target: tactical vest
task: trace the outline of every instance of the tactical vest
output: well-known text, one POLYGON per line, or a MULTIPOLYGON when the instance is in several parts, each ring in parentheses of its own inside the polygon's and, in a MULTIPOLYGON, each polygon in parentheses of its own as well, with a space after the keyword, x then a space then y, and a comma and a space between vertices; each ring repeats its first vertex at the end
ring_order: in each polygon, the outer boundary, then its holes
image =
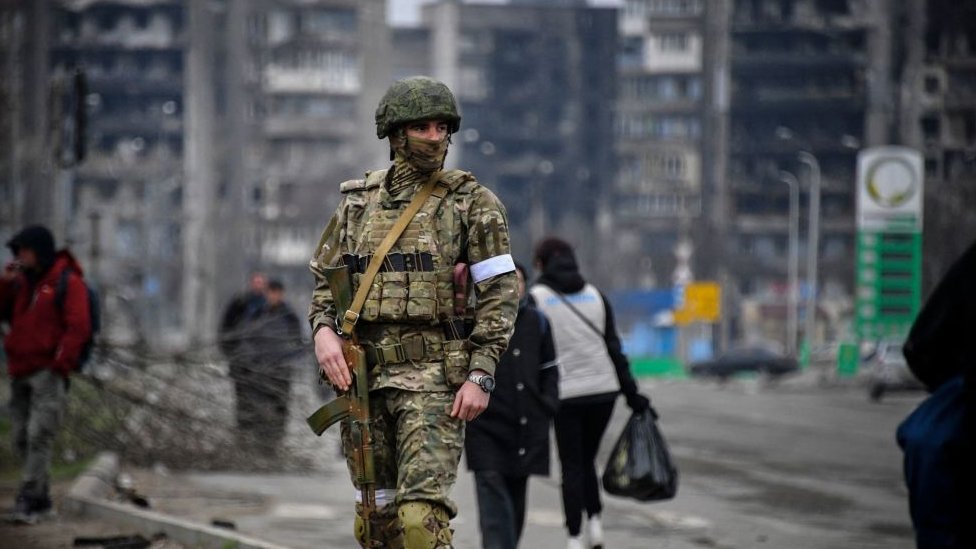
MULTIPOLYGON (((451 198, 460 185, 471 178, 469 173, 452 169, 444 175, 438 184, 449 188, 450 192, 442 201, 429 197, 388 253, 380 270, 374 279, 361 312, 360 321, 398 323, 435 324, 444 316, 453 316, 454 300, 454 267, 459 258, 463 230, 460 217, 451 205, 451 198)), ((351 271, 353 294, 358 290, 361 279, 376 249, 400 216, 408 203, 383 204, 378 195, 388 170, 380 170, 367 173, 367 179, 344 182, 339 188, 347 197, 346 221, 342 237, 351 253, 343 256, 343 261, 351 271)))

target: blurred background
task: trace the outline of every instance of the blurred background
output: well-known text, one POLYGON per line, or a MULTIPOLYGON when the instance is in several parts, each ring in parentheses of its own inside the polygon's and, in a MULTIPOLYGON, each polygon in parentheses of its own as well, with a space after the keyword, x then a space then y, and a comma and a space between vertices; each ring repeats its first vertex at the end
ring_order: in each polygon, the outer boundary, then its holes
POLYGON ((802 361, 840 367, 845 350, 903 336, 924 297, 976 232, 976 3, 947 0, 650 0, 463 2, 455 0, 3 0, 0 14, 0 240, 29 223, 46 223, 79 258, 103 300, 102 327, 103 364, 189 363, 213 369, 220 311, 256 269, 283 281, 292 307, 303 315, 311 293, 310 254, 339 197, 338 184, 387 165, 387 142, 375 139, 372 113, 390 82, 412 74, 431 74, 455 90, 464 119, 448 156, 449 165, 471 171, 501 197, 509 212, 515 258, 530 265, 532 244, 546 235, 559 235, 576 245, 584 274, 610 295, 638 374, 680 375, 686 363, 709 358, 743 342, 759 342, 802 361), (890 217, 872 225, 872 212, 890 217))

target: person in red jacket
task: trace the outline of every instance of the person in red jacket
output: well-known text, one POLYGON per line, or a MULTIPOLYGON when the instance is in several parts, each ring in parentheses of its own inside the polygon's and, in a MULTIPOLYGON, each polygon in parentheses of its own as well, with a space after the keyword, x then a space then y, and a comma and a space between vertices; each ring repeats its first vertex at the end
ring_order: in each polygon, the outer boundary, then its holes
POLYGON ((12 443, 24 461, 22 483, 16 500, 15 515, 30 522, 50 511, 52 506, 49 494, 49 475, 54 441, 61 424, 65 406, 69 375, 74 370, 91 332, 88 295, 80 266, 67 250, 56 251, 53 236, 46 227, 35 225, 23 229, 7 243, 15 258, 0 274, 0 320, 8 325, 4 346, 11 386, 12 443), (57 295, 64 271, 68 272, 62 296, 57 295))

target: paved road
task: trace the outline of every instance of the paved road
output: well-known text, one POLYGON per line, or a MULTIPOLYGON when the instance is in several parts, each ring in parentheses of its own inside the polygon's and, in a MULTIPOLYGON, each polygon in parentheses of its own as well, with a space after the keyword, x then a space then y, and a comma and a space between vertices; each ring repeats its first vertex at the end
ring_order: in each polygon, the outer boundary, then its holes
MULTIPOLYGON (((893 434, 898 422, 922 399, 920 394, 892 395, 881 403, 868 402, 864 389, 847 386, 820 387, 802 380, 764 388, 754 380, 735 380, 724 386, 692 381, 646 381, 642 384, 653 399, 682 474, 679 495, 671 502, 643 504, 606 496, 605 526, 608 548, 833 549, 867 548, 906 549, 913 547, 898 449, 893 434)), ((356 547, 349 536, 352 492, 341 461, 337 459, 315 475, 187 474, 179 476, 203 488, 263 494, 267 504, 258 512, 248 506, 232 518, 242 532, 298 549, 326 546, 339 549, 356 547)), ((558 489, 558 473, 549 478, 534 478, 530 483, 528 524, 521 546, 534 549, 561 549, 565 543, 558 489)), ((463 473, 453 494, 462 512, 454 522, 457 549, 479 548, 472 476, 463 473)), ((621 401, 603 446, 601 465, 629 412, 621 401)), ((322 453, 335 456, 335 439, 322 438, 322 453)))

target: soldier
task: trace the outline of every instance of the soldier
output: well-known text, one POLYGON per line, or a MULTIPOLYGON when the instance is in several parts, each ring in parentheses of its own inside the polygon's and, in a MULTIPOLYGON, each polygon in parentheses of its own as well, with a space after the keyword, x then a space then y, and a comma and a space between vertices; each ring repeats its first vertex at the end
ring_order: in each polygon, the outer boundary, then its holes
MULTIPOLYGON (((443 198, 429 197, 385 257, 355 323, 355 333, 366 352, 376 487, 376 510, 365 524, 363 503, 357 503, 356 536, 363 547, 450 548, 452 536, 448 521, 457 514, 456 504, 447 497, 455 480, 463 446, 464 426, 487 407, 496 365, 513 331, 518 302, 515 268, 510 252, 506 211, 498 199, 469 173, 453 170, 441 172, 452 134, 459 130, 460 120, 454 96, 444 83, 419 75, 395 82, 380 101, 375 118, 378 139, 388 138, 393 166, 366 173, 365 179, 341 183, 342 200, 311 264, 316 283, 309 314, 319 369, 340 393, 349 389, 352 378, 342 352, 342 311, 337 311, 338 289, 330 287, 325 271, 342 264, 349 270, 354 294, 375 250, 420 188, 436 180, 443 198)), ((358 465, 349 421, 341 424, 343 449, 355 485, 358 465)))

